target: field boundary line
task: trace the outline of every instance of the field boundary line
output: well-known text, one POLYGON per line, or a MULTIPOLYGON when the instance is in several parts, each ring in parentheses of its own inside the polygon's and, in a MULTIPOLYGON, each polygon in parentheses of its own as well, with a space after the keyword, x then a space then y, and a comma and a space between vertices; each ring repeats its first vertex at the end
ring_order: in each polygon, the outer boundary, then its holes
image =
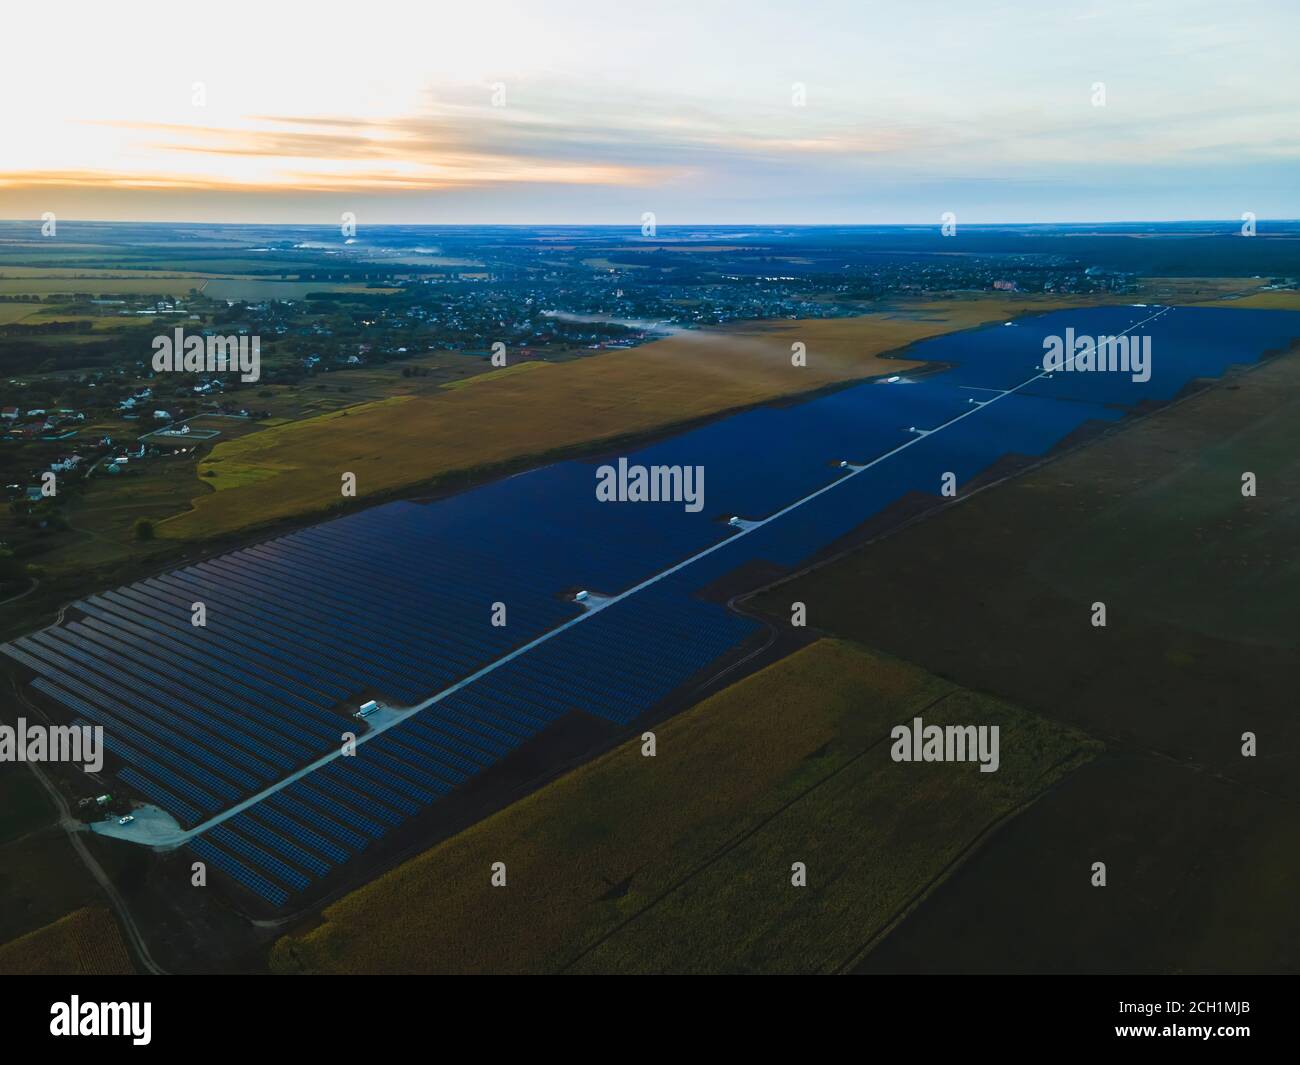
MULTIPOLYGON (((892 729, 898 725, 890 725, 882 736, 845 760, 842 764, 792 797, 750 828, 722 844, 718 849, 644 905, 583 949, 557 971, 564 972, 586 955, 602 945, 623 929, 643 916, 698 875, 711 867, 809 795, 837 777, 871 752, 890 741, 892 729)), ((911 713, 913 717, 922 714, 963 689, 945 680, 950 687, 911 713)))
MULTIPOLYGON (((927 901, 964 864, 987 845, 1002 828, 1067 781, 1077 772, 1107 752, 1104 750, 1091 757, 1085 758, 1072 768, 1066 770, 1061 776, 989 822, 925 885, 909 899, 861 945, 831 971, 836 974, 845 974, 862 961, 927 901)), ((1039 779, 1078 758, 1084 749, 1078 747, 1039 774, 1039 779)), ((1089 734, 1083 733, 1086 738, 1097 739, 1089 734)))

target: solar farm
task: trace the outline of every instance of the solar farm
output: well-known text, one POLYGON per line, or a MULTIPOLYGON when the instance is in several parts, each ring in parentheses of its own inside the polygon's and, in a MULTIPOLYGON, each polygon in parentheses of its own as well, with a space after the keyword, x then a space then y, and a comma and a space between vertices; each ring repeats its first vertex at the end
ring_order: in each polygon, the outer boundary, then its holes
POLYGON ((1300 329, 1300 316, 1280 311, 1243 317, 1230 310, 1130 306, 1052 314, 925 342, 907 353, 947 368, 911 379, 869 382, 796 404, 746 412, 634 451, 631 464, 701 466, 707 471, 705 507, 694 514, 678 503, 601 503, 592 491, 598 460, 564 461, 438 501, 388 503, 77 601, 59 623, 2 646, 36 698, 69 722, 102 726, 116 784, 169 815, 175 828, 146 840, 160 849, 183 848, 227 877, 236 899, 252 909, 292 910, 321 881, 568 716, 578 712, 629 733, 670 696, 761 637, 763 627, 699 593, 748 562, 795 568, 910 494, 936 495, 946 472, 965 485, 1008 455, 1040 457, 1085 425, 1115 421, 1142 403, 1172 399, 1195 378, 1221 374, 1231 360, 1223 352, 1281 349, 1300 329), (1041 373, 1044 335, 1086 326, 1092 333, 1148 332, 1154 339, 1155 373, 1144 383, 1119 374, 1041 373), (370 699, 382 708, 365 718, 356 711, 370 699))

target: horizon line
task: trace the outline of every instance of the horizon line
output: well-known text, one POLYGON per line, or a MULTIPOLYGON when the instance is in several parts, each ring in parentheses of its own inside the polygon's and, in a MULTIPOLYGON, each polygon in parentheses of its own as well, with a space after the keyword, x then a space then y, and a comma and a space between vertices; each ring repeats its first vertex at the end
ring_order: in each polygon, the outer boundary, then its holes
MULTIPOLYGON (((708 227, 719 229, 770 229, 787 228, 810 229, 861 228, 933 228, 944 224, 940 221, 896 222, 722 222, 696 221, 656 224, 656 231, 708 227)), ((472 222, 357 222, 357 229, 398 227, 425 228, 497 228, 501 229, 556 228, 641 230, 637 223, 535 221, 531 222, 472 222)), ((1098 220, 1064 220, 1009 222, 972 221, 956 222, 958 228, 1069 226, 1162 225, 1222 224, 1240 225, 1242 218, 1185 218, 1167 219, 1133 218, 1098 220)), ((63 224, 190 226, 236 226, 274 228, 338 229, 338 222, 277 222, 226 220, 109 219, 68 217, 56 219, 63 224)), ((0 225, 29 223, 38 226, 45 220, 39 217, 0 217, 0 225)), ((1300 217, 1255 216, 1257 222, 1300 224, 1300 217)))

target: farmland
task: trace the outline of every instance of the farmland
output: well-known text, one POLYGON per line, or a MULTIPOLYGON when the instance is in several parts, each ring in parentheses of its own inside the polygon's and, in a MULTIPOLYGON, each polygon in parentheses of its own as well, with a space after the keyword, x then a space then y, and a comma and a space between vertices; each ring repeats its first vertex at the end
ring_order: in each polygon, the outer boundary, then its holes
POLYGON ((1293 456, 1300 424, 1300 360, 1288 355, 1204 392, 929 520, 772 591, 761 603, 775 613, 793 597, 809 603, 810 624, 900 653, 908 647, 922 665, 1087 729, 1203 764, 1298 797, 1293 764, 1300 752, 1300 730, 1290 709, 1293 684, 1291 650, 1300 638, 1300 571, 1290 550, 1298 482, 1293 456), (1242 760, 1237 738, 1246 729, 1269 730, 1270 748, 1253 761, 1242 760), (931 611, 935 588, 965 587, 953 610, 931 611), (1241 471, 1254 472, 1263 488, 1254 499, 1242 498, 1241 471), (1095 601, 1107 604, 1107 626, 1096 629, 1088 620, 1095 601), (869 603, 889 604, 889 611, 863 610, 863 588, 871 588, 869 603), (1116 664, 1102 675, 1092 667, 1099 655, 1116 664))
POLYGON ((0 974, 30 976, 69 975, 91 975, 96 976, 129 975, 136 972, 113 916, 103 906, 86 906, 46 926, 0 946, 0 974))
MULTIPOLYGON (((57 826, 50 826, 0 844, 0 942, 6 941, 46 924, 89 902, 95 897, 96 889, 77 857, 72 846, 57 826)), ((6 767, 24 771, 23 767, 6 767)))
MULTIPOLYGON (((1199 435, 1173 430, 1095 468, 1062 462, 1017 509, 935 541, 927 521, 904 534, 917 548, 883 578, 829 565, 759 600, 777 621, 806 600, 818 641, 672 719, 732 667, 767 652, 765 627, 722 608, 731 595, 926 505, 938 470, 956 466, 963 486, 1168 399, 1288 341, 1288 315, 1230 310, 1281 297, 1254 278, 1127 277, 1065 262, 1020 267, 964 257, 875 268, 813 253, 715 259, 718 247, 609 249, 583 260, 511 241, 507 254, 483 248, 483 285, 461 272, 399 274, 318 262, 274 275, 187 278, 247 287, 185 300, 54 298, 12 305, 11 460, 7 635, 63 608, 54 627, 14 641, 11 669, 41 707, 131 729, 111 773, 195 830, 187 851, 212 866, 212 895, 175 894, 185 863, 93 837, 94 850, 140 859, 126 880, 174 970, 250 963, 278 932, 258 918, 309 913, 269 955, 275 971, 769 972, 1081 964, 1025 948, 1083 904, 1071 875, 1079 853, 1108 843, 1121 888, 1141 866, 1140 898, 1116 890, 1081 923, 1077 955, 1102 966, 1118 949, 1104 923, 1156 927, 1154 900, 1190 876, 1199 820, 1221 894, 1186 892, 1169 910, 1212 958, 1226 940, 1194 917, 1233 909, 1232 861, 1277 889, 1261 899, 1261 919, 1279 923, 1292 865, 1264 859, 1294 827, 1267 794, 1292 787, 1295 740, 1279 678, 1296 620, 1289 546, 1295 379, 1279 378, 1264 400, 1249 388, 1281 363, 1210 386, 1244 407, 1207 416, 1199 435), (952 413, 1030 371, 1041 333, 1080 318, 1112 328, 1158 323, 1164 375, 1147 391, 1109 381, 1046 380, 969 421, 952 413), (591 514, 590 456, 614 446, 708 465, 713 510, 591 514), (339 706, 373 694, 402 707, 446 694, 365 749, 366 760, 327 767, 214 827, 205 818, 333 739, 339 706), (264 338, 258 381, 149 373, 149 332, 176 325, 264 338), (889 727, 922 711, 930 724, 996 724, 1004 738, 1001 770, 892 762, 889 727), (996 888, 1038 878, 1034 900, 1003 899, 998 928, 1018 930, 1011 948, 963 935, 996 888), (524 627, 471 634, 456 607, 491 586, 524 627), (80 463, 50 502, 35 500, 28 486, 73 448, 80 463), (1126 812, 1150 824, 1172 803, 1163 847, 1144 865, 1142 833, 1124 834, 1126 812), (1153 657, 1174 673, 1130 690, 1094 668, 1098 656, 1138 675, 1153 657), (548 628, 580 610, 575 588, 621 594, 583 627, 548 628), (250 739, 248 691, 294 710, 250 739), (189 643, 194 596, 217 607, 212 647, 189 643), (1268 738, 1243 781, 1231 751, 1248 728, 1268 738), (641 715, 660 722, 656 758, 640 755, 641 715), (1079 623, 1098 598, 1113 611, 1108 631, 1079 623), (1242 510, 1239 480, 1248 468, 1267 490, 1242 510), (339 506, 342 472, 357 475, 361 500, 339 506), (1190 568, 1216 584, 1213 599, 1181 577, 1190 568), (338 523, 295 529, 335 509, 354 511, 338 523), (508 888, 490 887, 494 861, 510 867, 508 888), (920 571, 956 554, 938 585, 920 571), (1245 817, 1257 828, 1233 844, 1231 824, 1245 817), (520 552, 517 528, 531 523, 533 551, 520 552), (1177 306, 1129 303, 1157 291, 1177 306), (510 365, 492 367, 499 334, 510 365)), ((95 892, 36 791, 18 784, 0 835, 12 874, 2 883, 9 939, 90 902, 95 892)), ((33 268, 32 284, 152 283, 166 272, 69 265, 33 268)), ((1260 924, 1243 937, 1259 955, 1260 924)))
POLYGON ((1300 310, 1300 293, 1294 290, 1257 292, 1234 299, 1225 299, 1217 302, 1226 305, 1244 308, 1290 310, 1300 310))
POLYGON ((840 967, 944 872, 989 827, 1094 754, 1099 746, 1072 730, 1050 726, 1008 705, 974 695, 901 662, 843 642, 823 639, 726 689, 658 728, 656 757, 643 757, 637 739, 434 848, 327 908, 320 923, 280 940, 270 959, 277 972, 492 972, 681 970, 820 971, 840 967), (994 776, 981 775, 973 765, 898 765, 888 759, 888 727, 923 711, 928 721, 998 721, 1004 729, 1004 767, 994 776), (808 864, 809 888, 792 888, 789 868, 796 859, 808 864), (503 890, 488 885, 492 861, 506 862, 509 882, 503 890))
POLYGON ((11 303, 0 303, 0 325, 8 324, 21 321, 29 317, 40 313, 44 305, 31 303, 13 302, 11 303))
POLYGON ((110 296, 123 295, 151 295, 182 296, 194 289, 202 289, 203 280, 195 277, 161 274, 156 276, 72 278, 47 276, 30 278, 6 276, 0 279, 0 295, 47 295, 80 292, 93 292, 98 295, 110 296))
POLYGON ((1208 970, 1218 968, 1288 968, 1300 930, 1291 899, 1300 875, 1294 849, 1279 844, 1300 830, 1294 807, 1300 739, 1294 713, 1294 647, 1300 639, 1300 576, 1293 554, 1300 363, 1292 353, 1230 378, 1041 468, 944 509, 940 514, 778 586, 755 601, 776 618, 799 598, 817 629, 912 655, 922 666, 1104 739, 1109 753, 1070 778, 945 885, 863 965, 872 971, 1208 970), (1111 887, 1094 892, 1085 874, 1093 856, 1109 861, 1111 887), (1243 470, 1268 486, 1252 499, 1241 495, 1243 470), (1107 604, 1106 627, 1089 624, 1094 601, 1107 604), (1257 756, 1242 756, 1247 732, 1260 742, 1257 756), (1007 884, 1035 884, 1030 896, 1007 890, 1007 884))

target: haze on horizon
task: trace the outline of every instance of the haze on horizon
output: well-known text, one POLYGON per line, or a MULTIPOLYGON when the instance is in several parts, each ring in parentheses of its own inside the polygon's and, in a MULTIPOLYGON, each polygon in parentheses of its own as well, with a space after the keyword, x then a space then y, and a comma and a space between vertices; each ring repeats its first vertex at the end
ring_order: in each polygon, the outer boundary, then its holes
POLYGON ((661 224, 930 223, 948 210, 967 222, 1034 222, 1296 217, 1300 168, 1300 74, 1289 52, 1300 28, 1300 8, 1275 0, 1239 4, 1095 1, 1052 7, 1019 1, 982 9, 958 2, 664 2, 633 7, 571 0, 406 4, 383 0, 370 3, 171 5, 149 0, 129 10, 84 2, 4 12, 8 53, 0 75, 7 113, 0 153, 0 217, 121 220, 335 223, 344 210, 366 223, 636 224, 650 210, 661 224))

